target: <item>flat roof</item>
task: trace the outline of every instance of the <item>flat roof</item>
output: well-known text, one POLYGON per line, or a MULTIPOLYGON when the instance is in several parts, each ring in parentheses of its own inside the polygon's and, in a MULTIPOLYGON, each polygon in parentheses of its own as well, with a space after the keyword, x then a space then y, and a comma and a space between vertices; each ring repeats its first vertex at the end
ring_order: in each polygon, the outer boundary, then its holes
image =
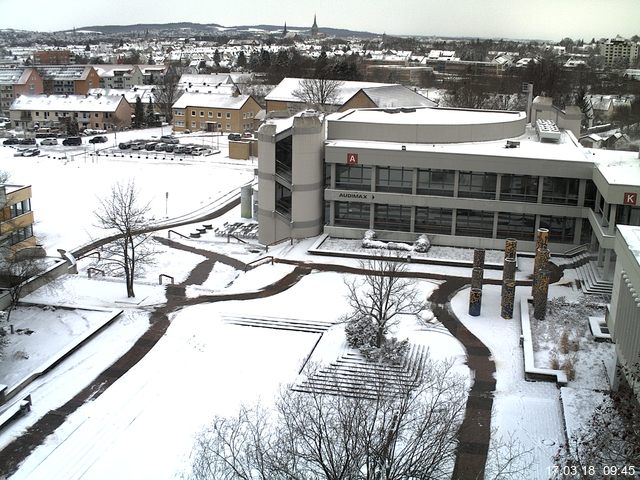
POLYGON ((623 239, 627 245, 631 253, 635 258, 639 266, 640 264, 640 226, 622 225, 618 224, 617 227, 623 239))
POLYGON ((332 121, 406 125, 446 125, 453 126, 458 125, 479 124, 502 123, 516 121, 526 117, 526 112, 463 109, 435 107, 425 107, 423 108, 399 108, 350 110, 340 117, 331 119, 332 121))
POLYGON ((640 185, 640 159, 637 152, 620 151, 596 149, 586 149, 586 153, 592 160, 609 185, 640 185))
POLYGON ((591 156, 586 154, 585 150, 569 135, 563 130, 558 142, 540 142, 534 129, 528 126, 523 135, 509 139, 521 142, 517 148, 506 148, 506 139, 476 142, 450 143, 419 143, 385 142, 358 140, 327 140, 325 144, 329 146, 338 147, 389 150, 400 151, 403 145, 406 151, 474 155, 479 155, 510 158, 527 158, 551 160, 582 162, 593 162, 591 156))

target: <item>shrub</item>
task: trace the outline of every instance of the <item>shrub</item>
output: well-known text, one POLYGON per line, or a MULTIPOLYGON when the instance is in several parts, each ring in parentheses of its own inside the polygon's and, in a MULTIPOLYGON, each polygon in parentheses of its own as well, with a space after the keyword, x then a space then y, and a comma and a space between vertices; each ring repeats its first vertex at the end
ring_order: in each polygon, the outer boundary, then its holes
POLYGON ((560 364, 557 353, 553 350, 550 354, 550 368, 555 370, 559 370, 560 368, 560 364))
POLYGON ((567 358, 563 364, 562 369, 566 375, 569 381, 573 381, 575 378, 575 368, 573 359, 571 357, 567 358))
POLYGON ((562 333, 560 339, 559 345, 559 349, 561 353, 566 355, 569 351, 569 334, 567 330, 565 328, 562 333))

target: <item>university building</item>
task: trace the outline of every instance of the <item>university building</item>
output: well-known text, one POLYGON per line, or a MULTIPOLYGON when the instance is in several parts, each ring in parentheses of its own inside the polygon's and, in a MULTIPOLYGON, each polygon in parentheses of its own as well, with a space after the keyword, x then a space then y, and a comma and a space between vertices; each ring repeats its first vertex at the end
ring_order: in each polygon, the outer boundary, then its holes
POLYGON ((351 110, 322 117, 308 111, 291 118, 271 120, 259 130, 259 204, 260 242, 266 245, 287 237, 302 238, 324 233, 339 238, 361 238, 366 230, 373 229, 381 240, 413 242, 422 234, 428 234, 433 244, 502 249, 506 238, 517 238, 521 249, 533 251, 535 231, 541 226, 550 230, 550 250, 559 253, 587 243, 598 256, 598 263, 607 279, 611 279, 615 262, 615 225, 620 224, 640 225, 640 161, 637 153, 583 149, 571 131, 579 129, 579 115, 546 108, 546 102, 538 100, 534 104, 529 124, 524 112, 489 111, 424 107, 351 110))

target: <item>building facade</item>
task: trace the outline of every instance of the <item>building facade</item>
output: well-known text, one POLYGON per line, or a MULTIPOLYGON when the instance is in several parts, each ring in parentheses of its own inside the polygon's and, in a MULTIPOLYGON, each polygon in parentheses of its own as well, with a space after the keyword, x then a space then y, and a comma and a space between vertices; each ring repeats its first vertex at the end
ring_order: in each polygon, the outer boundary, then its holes
POLYGON ((607 40, 598 44, 599 50, 605 61, 605 65, 608 67, 612 67, 627 68, 633 66, 638 58, 640 51, 640 43, 630 41, 619 36, 615 38, 607 40))
POLYGON ((36 240, 33 234, 33 229, 34 217, 31 208, 31 201, 32 193, 31 186, 24 186, 4 184, 0 186, 0 244, 13 252, 36 245, 36 240))
POLYGON ((541 227, 550 229, 550 248, 555 252, 562 252, 582 244, 591 244, 606 277, 612 277, 615 258, 613 242, 616 224, 640 224, 640 164, 636 154, 625 152, 608 152, 612 157, 600 157, 582 147, 570 131, 561 130, 552 122, 540 118, 534 127, 526 123, 526 113, 435 108, 357 109, 326 117, 326 136, 298 135, 295 121, 288 127, 279 120, 260 128, 259 199, 260 242, 271 243, 287 236, 298 238, 309 235, 307 225, 314 225, 316 232, 342 238, 361 238, 366 230, 374 229, 380 239, 413 242, 422 234, 428 234, 433 244, 502 249, 505 238, 517 238, 522 249, 534 251, 535 232, 541 227), (311 193, 322 200, 322 213, 310 209, 308 215, 296 214, 311 193), (296 182, 298 170, 317 172, 320 167, 323 175, 296 182), (297 156, 296 152, 316 152, 319 147, 321 154, 297 156))
POLYGON ((76 65, 66 65, 62 66, 56 65, 49 65, 47 66, 38 66, 36 67, 43 80, 43 93, 59 95, 61 94, 74 95, 83 95, 87 94, 89 89, 99 87, 100 79, 96 71, 92 66, 76 65))
POLYGON ((202 93, 184 93, 173 106, 173 123, 175 132, 194 131, 221 132, 228 133, 250 131, 254 130, 254 121, 261 108, 257 101, 250 95, 229 95, 202 93))
POLYGON ((110 130, 116 127, 121 128, 130 126, 132 109, 123 96, 119 95, 35 95, 23 95, 14 101, 10 109, 10 119, 13 126, 25 129, 33 129, 36 125, 40 128, 45 127, 63 127, 72 119, 76 120, 80 130, 87 128, 110 130))
MULTIPOLYGON (((622 367, 621 371, 627 378, 629 384, 634 388, 636 395, 640 395, 640 385, 637 381, 640 364, 640 299, 639 293, 640 289, 640 228, 635 226, 619 225, 615 240, 615 250, 617 257, 613 286, 613 293, 607 317, 607 322, 615 342, 618 366, 622 367)), ((614 377, 614 388, 618 379, 614 377)))
POLYGON ((14 100, 21 95, 37 95, 43 93, 43 82, 37 70, 33 68, 28 67, 26 68, 0 68, 0 115, 9 117, 10 107, 14 100))

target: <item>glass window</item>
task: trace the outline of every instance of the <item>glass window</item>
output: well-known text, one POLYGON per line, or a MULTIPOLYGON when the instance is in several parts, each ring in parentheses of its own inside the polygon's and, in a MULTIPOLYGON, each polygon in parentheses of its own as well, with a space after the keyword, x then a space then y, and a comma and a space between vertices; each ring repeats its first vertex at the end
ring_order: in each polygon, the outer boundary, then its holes
POLYGON ((196 111, 194 110, 191 111, 191 116, 195 116, 196 115, 196 111))
POLYGON ((579 179, 572 179, 556 177, 544 177, 543 188, 542 203, 568 205, 577 205, 578 199, 578 195, 579 179))
POLYGON ((475 210, 457 209, 456 222, 456 235, 473 236, 486 237, 491 238, 493 231, 493 212, 475 210))
POLYGON ((384 205, 380 204, 375 206, 374 211, 374 228, 376 229, 398 231, 410 231, 411 213, 411 207, 407 206, 391 205, 384 205))
POLYGON ((500 212, 498 215, 497 238, 514 238, 520 240, 534 241, 535 219, 535 215, 521 214, 516 213, 500 212))
POLYGON ((593 209, 595 208, 595 200, 596 196, 597 188, 592 180, 588 179, 586 182, 585 195, 585 199, 584 206, 593 209))
POLYGON ((540 215, 540 227, 549 229, 549 239, 551 242, 564 243, 573 243, 574 232, 576 219, 572 217, 566 217, 544 216, 540 215))
POLYGON ((539 177, 535 176, 503 174, 501 178, 500 195, 500 200, 537 203, 539 177))
POLYGON ((204 111, 200 111, 200 113, 199 111, 200 117, 204 117, 204 111))
POLYGON ((231 114, 230 112, 226 112, 226 118, 229 119, 231 118, 231 114))
POLYGON ((452 213, 452 209, 440 208, 428 208, 416 207, 415 228, 415 232, 420 233, 431 233, 451 235, 452 213))
POLYGON ((221 112, 217 112, 217 118, 221 118, 222 117, 222 113, 221 112))
POLYGON ((426 195, 453 196, 454 186, 455 171, 451 170, 427 169, 428 170, 418 169, 417 190, 417 194, 426 195))
POLYGON ((356 165, 352 166, 341 164, 336 164, 336 189, 356 190, 371 191, 371 181, 372 167, 356 165))
POLYGON ((359 228, 369 228, 370 222, 370 204, 366 203, 350 202, 335 202, 335 219, 334 224, 337 226, 345 226, 359 228))
POLYGON ((290 218, 291 212, 291 190, 277 182, 275 192, 276 196, 275 201, 276 212, 277 212, 290 218))
POLYGON ((473 172, 461 172, 459 174, 459 186, 458 197, 475 198, 495 199, 496 193, 497 174, 493 173, 473 172))
POLYGON ((408 193, 412 193, 412 186, 413 170, 411 169, 388 167, 378 167, 377 172, 376 190, 383 192, 408 193))

